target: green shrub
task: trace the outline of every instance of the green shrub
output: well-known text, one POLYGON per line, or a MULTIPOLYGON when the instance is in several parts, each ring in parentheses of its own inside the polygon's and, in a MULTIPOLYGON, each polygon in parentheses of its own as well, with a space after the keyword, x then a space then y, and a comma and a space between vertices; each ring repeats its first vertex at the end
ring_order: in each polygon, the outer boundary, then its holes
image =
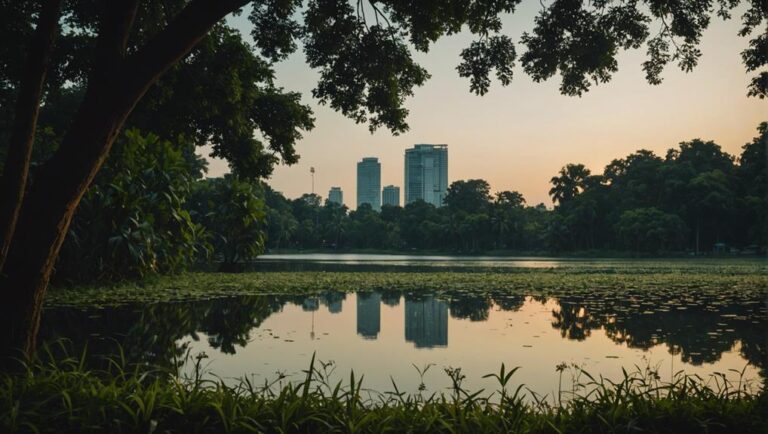
POLYGON ((207 254, 206 232, 203 226, 193 221, 190 214, 183 206, 196 177, 202 173, 204 165, 194 154, 194 146, 181 139, 175 145, 152 134, 143 134, 133 129, 126 131, 121 139, 116 142, 111 157, 83 198, 70 228, 57 265, 57 278, 77 281, 92 280, 113 280, 157 273, 170 273, 185 270, 198 256, 207 254))
POLYGON ((261 187, 253 181, 241 180, 229 174, 221 178, 210 178, 195 183, 188 205, 195 221, 200 223, 208 229, 216 259, 221 261, 224 268, 230 268, 237 264, 249 261, 263 252, 266 239, 265 230, 266 213, 261 187))

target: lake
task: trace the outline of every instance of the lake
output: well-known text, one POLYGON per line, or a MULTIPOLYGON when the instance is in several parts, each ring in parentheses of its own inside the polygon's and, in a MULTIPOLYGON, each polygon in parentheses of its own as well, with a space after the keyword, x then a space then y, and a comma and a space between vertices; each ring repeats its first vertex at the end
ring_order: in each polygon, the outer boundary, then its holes
MULTIPOLYGON (((681 371, 706 378, 720 372, 732 381, 744 380, 759 383, 766 370, 768 310, 764 287, 737 297, 716 288, 703 291, 686 286, 684 278, 678 288, 649 282, 648 288, 613 291, 605 288, 569 293, 566 288, 550 296, 534 290, 530 293, 480 292, 452 288, 447 282, 444 291, 390 288, 347 292, 328 290, 307 295, 244 295, 200 300, 85 308, 47 307, 41 329, 42 339, 49 342, 65 336, 80 347, 87 341, 91 354, 114 354, 117 341, 131 361, 170 366, 190 355, 206 354, 203 364, 208 375, 231 381, 245 377, 258 383, 285 377, 285 381, 301 379, 314 353, 336 380, 347 379, 351 370, 364 378, 364 387, 380 393, 397 389, 413 393, 426 386, 425 393, 446 391, 452 382, 444 370, 461 368, 466 388, 494 390, 495 384, 482 376, 497 371, 503 362, 508 368, 520 366, 513 383, 523 383, 536 394, 553 396, 561 386, 556 367, 564 362, 567 366, 561 383, 569 388, 582 370, 616 380, 622 376, 622 369, 649 368, 666 381, 681 371)), ((364 266, 407 269, 412 268, 501 269, 510 272, 524 272, 528 269, 566 269, 565 273, 592 273, 603 275, 609 269, 660 270, 669 275, 706 269, 719 261, 670 261, 574 260, 514 258, 393 257, 389 255, 267 255, 257 267, 354 269, 364 266)), ((188 361, 181 369, 189 374, 192 364, 188 361)))

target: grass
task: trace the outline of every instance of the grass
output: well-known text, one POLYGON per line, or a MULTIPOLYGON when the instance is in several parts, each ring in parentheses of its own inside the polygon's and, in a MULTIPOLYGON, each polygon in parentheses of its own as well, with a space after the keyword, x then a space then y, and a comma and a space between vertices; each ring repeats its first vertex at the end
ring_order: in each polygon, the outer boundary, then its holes
POLYGON ((364 387, 364 381, 352 372, 344 382, 330 383, 327 365, 312 358, 303 380, 291 383, 279 378, 272 382, 257 385, 245 380, 233 385, 204 378, 201 358, 196 359, 194 374, 185 378, 175 372, 153 371, 145 367, 128 368, 117 356, 105 370, 90 370, 84 366, 85 356, 49 362, 35 361, 16 374, 0 373, 0 431, 8 433, 168 433, 333 432, 346 433, 391 432, 475 433, 496 432, 549 433, 765 433, 768 428, 768 408, 765 394, 750 394, 742 383, 732 384, 717 376, 708 381, 679 374, 671 382, 663 383, 654 371, 646 368, 625 373, 622 380, 614 383, 581 371, 579 377, 587 379, 550 400, 530 394, 524 386, 513 387, 514 369, 501 368, 499 372, 487 375, 497 380, 497 390, 491 393, 464 390, 461 369, 446 370, 454 387, 440 394, 403 394, 394 383, 389 393, 368 392, 364 387))
POLYGON ((701 292, 720 297, 731 297, 735 303, 743 297, 759 298, 768 294, 768 280, 765 260, 718 260, 620 261, 569 261, 557 268, 496 268, 441 271, 441 266, 428 271, 409 271, 407 266, 388 272, 316 271, 226 273, 190 273, 161 277, 145 282, 126 282, 108 286, 87 286, 54 288, 46 295, 47 306, 81 306, 116 305, 134 302, 152 302, 208 299, 227 296, 269 294, 313 294, 328 290, 347 291, 362 291, 395 289, 403 291, 470 291, 474 293, 501 293, 509 295, 534 295, 559 296, 601 292, 615 294, 625 291, 640 291, 682 294, 701 292))

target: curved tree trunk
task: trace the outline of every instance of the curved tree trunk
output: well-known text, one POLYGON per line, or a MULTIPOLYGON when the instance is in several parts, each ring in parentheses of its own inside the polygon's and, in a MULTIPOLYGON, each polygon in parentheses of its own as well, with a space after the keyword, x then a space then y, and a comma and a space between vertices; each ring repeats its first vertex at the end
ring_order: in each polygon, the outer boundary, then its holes
POLYGON ((65 136, 59 149, 51 159, 40 169, 23 205, 11 247, 7 256, 4 268, 4 277, 0 287, 4 296, 4 302, 0 310, 0 319, 4 335, 3 348, 18 348, 29 354, 33 351, 45 291, 61 246, 78 203, 103 163, 116 136, 133 105, 129 96, 105 92, 105 85, 97 85, 89 87, 88 94, 73 125, 65 136))
POLYGON ((160 76, 185 55, 204 37, 215 23, 247 2, 243 0, 192 0, 169 25, 137 52, 126 58, 124 52, 139 0, 110 0, 102 22, 93 71, 84 100, 73 123, 55 154, 40 170, 22 206, 17 225, 0 279, 0 292, 4 300, 0 307, 0 360, 9 360, 3 356, 18 355, 19 349, 27 357, 34 352, 44 296, 60 249, 75 211, 82 197, 105 160, 114 141, 130 113, 149 88, 160 76))
POLYGON ((0 181, 0 271, 3 266, 17 222, 26 187, 41 98, 50 59, 57 33, 61 0, 48 0, 43 3, 36 29, 29 48, 20 91, 16 103, 14 124, 8 147, 8 152, 0 181))

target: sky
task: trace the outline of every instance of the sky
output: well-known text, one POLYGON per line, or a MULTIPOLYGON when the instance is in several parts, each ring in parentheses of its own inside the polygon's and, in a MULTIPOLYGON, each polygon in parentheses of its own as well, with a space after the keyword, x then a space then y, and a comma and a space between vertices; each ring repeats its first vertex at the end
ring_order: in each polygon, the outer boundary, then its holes
MULTIPOLYGON (((580 162, 598 174, 613 159, 622 158, 639 149, 649 149, 661 155, 680 142, 698 138, 715 141, 728 153, 739 155, 742 146, 756 136, 756 125, 768 119, 768 101, 745 96, 751 75, 747 74, 741 61, 740 52, 748 46, 748 39, 737 36, 740 14, 738 9, 730 21, 714 18, 702 39, 700 64, 690 73, 684 73, 671 64, 665 70, 662 85, 653 86, 646 83, 641 65, 646 58, 644 48, 621 53, 618 58, 619 70, 610 82, 594 87, 581 97, 562 96, 559 92, 559 75, 543 83, 534 83, 517 65, 512 83, 504 88, 495 80, 488 94, 481 97, 470 93, 468 80, 458 77, 459 52, 472 41, 471 35, 464 33, 441 39, 426 54, 416 53, 415 58, 433 77, 407 101, 409 131, 396 137, 384 128, 371 135, 366 124, 358 124, 313 99, 310 92, 317 82, 318 73, 307 66, 301 50, 276 66, 277 84, 288 90, 302 92, 304 103, 312 107, 316 119, 314 131, 306 132, 295 148, 302 158, 297 165, 277 167, 267 183, 291 199, 312 190, 310 167, 315 167, 315 192, 325 198, 331 186, 341 186, 346 206, 354 209, 356 193, 356 163, 364 157, 378 157, 381 163, 382 186, 392 184, 402 187, 404 150, 418 143, 448 144, 449 154, 449 181, 480 178, 488 180, 492 191, 513 190, 521 192, 531 206, 540 203, 550 206, 549 181, 563 165, 580 162)), ((524 0, 515 13, 504 17, 504 32, 517 42, 524 31, 531 31, 539 2, 524 0)), ((228 171, 225 161, 210 160, 209 176, 219 176, 228 171)), ((249 24, 244 15, 230 18, 230 23, 248 35, 249 24)), ((518 55, 525 47, 516 43, 518 55)))

